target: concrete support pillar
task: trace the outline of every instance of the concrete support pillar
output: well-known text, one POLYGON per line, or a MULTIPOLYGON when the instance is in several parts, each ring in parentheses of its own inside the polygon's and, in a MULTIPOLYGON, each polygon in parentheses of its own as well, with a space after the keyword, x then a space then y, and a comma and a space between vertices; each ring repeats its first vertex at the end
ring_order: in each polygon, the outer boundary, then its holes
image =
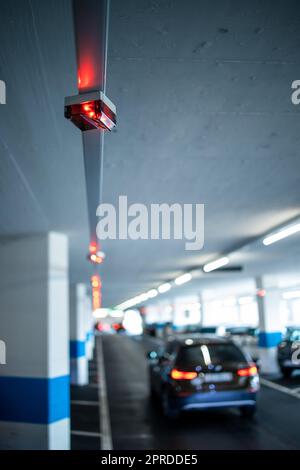
POLYGON ((68 276, 68 245, 66 236, 56 233, 10 238, 0 242, 0 284, 1 288, 0 303, 0 335, 6 346, 6 364, 0 366, 0 449, 69 449, 70 439, 69 408, 70 408, 69 383, 68 276))
POLYGON ((164 300, 160 302, 155 304, 156 314, 156 325, 155 323, 156 331, 156 336, 161 339, 165 338, 166 334, 170 333, 171 330, 170 327, 167 330, 167 324, 171 324, 172 322, 172 307, 168 301, 164 300))
POLYGON ((86 345, 87 357, 90 361, 93 357, 95 344, 94 331, 94 321, 93 317, 91 296, 88 291, 86 294, 85 302, 86 316, 86 345))
POLYGON ((86 286, 83 284, 70 285, 70 347, 71 369, 71 383, 75 385, 84 385, 88 383, 88 361, 86 347, 86 323, 87 325, 86 318, 87 313, 86 310, 86 286))
POLYGON ((163 339, 164 335, 164 331, 165 323, 163 316, 163 309, 161 304, 156 304, 155 307, 157 311, 157 320, 155 325, 156 333, 156 337, 162 339, 163 339))
POLYGON ((256 280, 257 294, 257 300, 259 316, 259 326, 260 330, 259 337, 259 353, 261 361, 261 371, 264 373, 278 373, 277 356, 277 344, 281 341, 282 327, 280 317, 280 309, 281 295, 280 291, 266 282, 267 279, 259 278, 256 280))
POLYGON ((175 299, 173 303, 172 321, 173 325, 173 329, 175 332, 179 330, 179 332, 181 327, 182 329, 181 323, 183 322, 180 322, 182 315, 182 309, 180 304, 178 301, 178 299, 175 299))

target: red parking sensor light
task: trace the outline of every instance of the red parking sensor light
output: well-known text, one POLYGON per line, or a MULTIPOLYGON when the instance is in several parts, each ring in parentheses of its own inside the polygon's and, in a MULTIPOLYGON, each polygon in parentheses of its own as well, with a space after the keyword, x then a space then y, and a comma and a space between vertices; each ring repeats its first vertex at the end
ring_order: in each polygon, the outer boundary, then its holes
POLYGON ((93 311, 94 311, 101 308, 102 298, 102 292, 101 294, 102 284, 101 279, 99 275, 94 275, 91 277, 92 291, 92 297, 93 311))
POLYGON ((261 298, 265 297, 266 295, 266 290, 262 289, 258 289, 260 290, 257 290, 257 296, 261 298))
POLYGON ((65 117, 70 120, 82 131, 97 129, 102 129, 111 131, 116 125, 116 106, 100 91, 82 94, 65 98, 65 117))
POLYGON ((90 254, 92 254, 97 253, 98 249, 99 249, 97 243, 95 242, 91 242, 89 246, 89 250, 90 254))
POLYGON ((101 251, 96 252, 98 253, 89 253, 87 257, 87 258, 91 263, 96 264, 100 264, 104 261, 105 255, 105 253, 101 251))
POLYGON ((102 251, 100 251, 100 248, 97 242, 91 242, 89 246, 89 255, 88 253, 87 258, 91 263, 96 264, 100 264, 104 261, 105 255, 106 254, 102 251))

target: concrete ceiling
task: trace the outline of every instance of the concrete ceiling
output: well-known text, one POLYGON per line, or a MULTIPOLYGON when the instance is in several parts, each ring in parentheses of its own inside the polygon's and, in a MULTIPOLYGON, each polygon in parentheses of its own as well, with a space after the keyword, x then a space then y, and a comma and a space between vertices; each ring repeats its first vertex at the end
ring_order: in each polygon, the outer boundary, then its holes
MULTIPOLYGON (((201 252, 184 251, 184 241, 105 241, 102 246, 107 255, 103 269, 104 305, 113 305, 151 288, 183 271, 250 241, 275 226, 300 214, 300 110, 290 100, 292 80, 299 79, 300 21, 300 5, 298 1, 287 1, 159 0, 112 0, 109 42, 107 94, 118 106, 118 129, 105 138, 104 201, 117 204, 118 195, 128 195, 128 203, 205 203, 205 245, 201 252)), ((33 233, 51 229, 64 232, 70 236, 70 272, 72 281, 88 282, 90 268, 85 258, 88 242, 88 229, 81 133, 63 118, 63 97, 76 93, 75 51, 70 0, 24 0, 7 2, 0 1, 0 78, 7 83, 7 105, 0 105, 0 184, 1 204, 0 235, 33 233)), ((247 273, 265 272, 272 260, 259 245, 243 262, 256 263, 247 273)), ((296 236, 297 242, 286 241, 275 248, 280 255, 276 266, 284 267, 290 243, 298 245, 300 237, 296 236)), ((295 249, 294 264, 300 261, 299 249, 295 249)))

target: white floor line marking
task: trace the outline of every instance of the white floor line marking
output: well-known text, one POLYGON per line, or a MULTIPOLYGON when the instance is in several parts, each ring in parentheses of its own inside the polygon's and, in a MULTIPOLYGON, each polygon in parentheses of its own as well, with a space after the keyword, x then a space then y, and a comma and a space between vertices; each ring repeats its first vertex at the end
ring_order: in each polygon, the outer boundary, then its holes
POLYGON ((98 337, 97 346, 98 369, 99 385, 99 398, 100 408, 99 412, 100 416, 101 432, 101 450, 113 450, 111 431, 108 400, 107 395, 107 391, 105 371, 105 367, 103 353, 103 349, 102 338, 98 337))
POLYGON ((149 439, 153 437, 153 435, 151 434, 137 434, 139 435, 133 434, 134 435, 129 434, 127 435, 118 435, 117 438, 120 439, 135 439, 133 440, 142 439, 149 439))
POLYGON ((96 432, 92 432, 76 430, 71 430, 71 435, 75 435, 89 437, 101 437, 101 434, 96 432))
POLYGON ((300 399, 300 395, 295 391, 284 386, 277 384, 266 379, 260 378, 260 383, 265 386, 281 392, 289 395, 292 396, 297 399, 300 399))
POLYGON ((71 404, 75 405, 79 405, 94 406, 98 406, 99 404, 99 402, 97 401, 78 400, 71 400, 71 404))

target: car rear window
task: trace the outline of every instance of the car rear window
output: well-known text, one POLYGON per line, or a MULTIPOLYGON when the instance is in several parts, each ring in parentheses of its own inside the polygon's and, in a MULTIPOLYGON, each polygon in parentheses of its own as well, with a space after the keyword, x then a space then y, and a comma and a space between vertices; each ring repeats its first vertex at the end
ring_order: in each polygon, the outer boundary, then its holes
POLYGON ((184 367, 191 367, 193 368, 199 366, 204 367, 212 364, 235 363, 246 362, 246 358, 240 349, 234 345, 230 344, 204 344, 202 345, 197 345, 180 348, 176 362, 177 366, 184 367))
POLYGON ((216 333, 216 327, 202 327, 201 329, 200 327, 200 332, 204 334, 212 334, 216 333))

